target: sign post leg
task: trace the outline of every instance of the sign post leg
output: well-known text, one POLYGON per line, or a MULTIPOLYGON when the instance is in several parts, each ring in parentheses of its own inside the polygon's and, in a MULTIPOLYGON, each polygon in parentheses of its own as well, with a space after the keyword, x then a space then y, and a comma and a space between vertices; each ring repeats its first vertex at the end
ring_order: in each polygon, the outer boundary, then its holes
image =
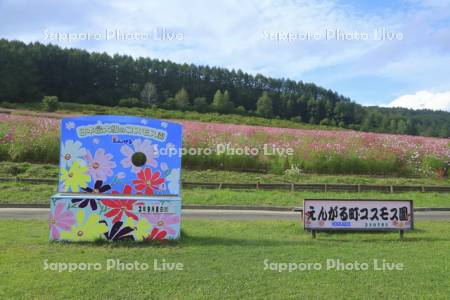
POLYGON ((403 239, 404 234, 404 230, 400 230, 400 239, 403 239))
POLYGON ((314 230, 312 230, 312 238, 315 239, 316 237, 316 231, 314 230))

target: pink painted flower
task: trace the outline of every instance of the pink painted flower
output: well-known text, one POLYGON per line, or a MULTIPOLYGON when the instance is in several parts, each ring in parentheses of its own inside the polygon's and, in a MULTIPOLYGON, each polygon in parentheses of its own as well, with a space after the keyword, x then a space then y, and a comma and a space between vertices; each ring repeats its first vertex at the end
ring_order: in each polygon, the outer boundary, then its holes
POLYGON ((72 212, 64 209, 64 203, 59 202, 56 206, 54 210, 54 214, 50 213, 48 221, 50 229, 50 232, 52 240, 57 240, 60 238, 60 234, 61 230, 70 231, 72 226, 75 224, 75 218, 72 212))
POLYGON ((153 225, 153 227, 159 229, 157 230, 165 231, 169 234, 173 235, 176 234, 176 230, 171 227, 180 223, 180 217, 174 214, 142 214, 149 222, 149 223, 153 225))
POLYGON ((149 165, 155 168, 157 167, 157 163, 155 159, 159 156, 155 145, 151 144, 151 140, 145 140, 137 139, 133 141, 133 148, 127 145, 123 145, 120 150, 125 157, 121 162, 121 165, 125 168, 131 168, 133 173, 137 173, 141 171, 141 170, 145 165, 149 165), (139 154, 141 157, 143 153, 145 158, 143 161, 141 160, 142 165, 137 165, 133 164, 133 157, 139 154))
POLYGON ((94 181, 100 180, 105 181, 107 177, 112 175, 113 173, 112 169, 116 167, 116 162, 112 161, 113 155, 105 153, 105 150, 101 148, 98 148, 93 157, 90 151, 87 151, 85 158, 87 162, 89 169, 88 173, 91 175, 94 181))

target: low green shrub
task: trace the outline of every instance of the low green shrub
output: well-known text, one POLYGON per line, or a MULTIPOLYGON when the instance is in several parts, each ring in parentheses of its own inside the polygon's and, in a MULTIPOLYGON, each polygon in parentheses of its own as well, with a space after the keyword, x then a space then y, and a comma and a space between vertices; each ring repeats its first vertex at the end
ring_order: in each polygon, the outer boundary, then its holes
POLYGON ((423 172, 429 176, 431 176, 444 177, 449 175, 448 172, 450 161, 450 157, 449 160, 440 159, 433 156, 428 155, 423 158, 422 165, 423 172))
POLYGON ((45 96, 42 101, 43 106, 45 110, 49 112, 53 112, 57 110, 59 106, 59 104, 58 97, 54 96, 45 96))
POLYGON ((140 100, 136 98, 123 98, 125 99, 120 99, 118 103, 118 106, 123 107, 133 108, 134 107, 143 107, 144 105, 144 103, 140 100))

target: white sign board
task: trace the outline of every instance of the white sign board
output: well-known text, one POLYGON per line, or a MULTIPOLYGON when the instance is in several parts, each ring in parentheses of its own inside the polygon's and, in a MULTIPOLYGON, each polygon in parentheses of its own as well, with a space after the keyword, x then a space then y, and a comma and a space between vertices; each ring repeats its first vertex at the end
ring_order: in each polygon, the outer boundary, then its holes
POLYGON ((311 230, 413 230, 413 205, 411 200, 397 200, 393 201, 389 200, 320 200, 304 199, 304 228, 311 230))

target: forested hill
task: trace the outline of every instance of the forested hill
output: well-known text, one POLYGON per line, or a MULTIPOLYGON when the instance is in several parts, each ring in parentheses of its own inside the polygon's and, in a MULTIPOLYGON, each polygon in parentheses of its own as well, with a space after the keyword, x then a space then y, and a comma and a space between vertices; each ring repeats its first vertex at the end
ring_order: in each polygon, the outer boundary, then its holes
POLYGON ((239 70, 231 70, 215 67, 178 64, 168 61, 146 58, 135 59, 126 55, 117 55, 111 56, 105 53, 91 53, 78 49, 63 49, 57 46, 37 43, 26 44, 21 42, 0 39, 0 101, 13 102, 23 102, 40 101, 46 95, 57 96, 60 101, 97 104, 113 106, 153 106, 179 110, 195 110, 201 112, 213 111, 225 114, 230 113, 246 115, 257 115, 268 118, 288 119, 300 122, 329 125, 367 131, 384 132, 446 137, 450 137, 450 113, 441 111, 397 109, 372 107, 364 107, 333 91, 319 87, 314 84, 286 79, 276 79, 259 75, 254 76, 239 70))

